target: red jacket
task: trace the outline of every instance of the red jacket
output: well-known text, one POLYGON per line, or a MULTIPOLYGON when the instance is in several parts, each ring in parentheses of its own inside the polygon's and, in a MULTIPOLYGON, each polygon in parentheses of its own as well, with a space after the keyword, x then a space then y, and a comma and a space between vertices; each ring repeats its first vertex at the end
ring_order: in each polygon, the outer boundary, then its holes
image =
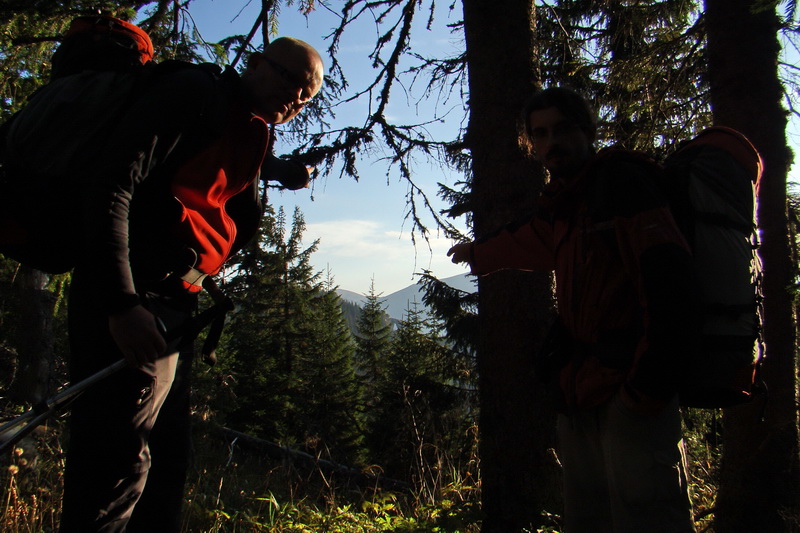
POLYGON ((523 225, 508 228, 474 245, 473 274, 486 274, 502 269, 555 271, 558 315, 574 339, 571 359, 561 371, 560 382, 565 401, 570 405, 589 407, 604 403, 628 379, 639 391, 664 400, 675 392, 679 378, 680 361, 690 347, 693 313, 685 310, 694 307, 688 247, 655 185, 654 175, 660 168, 639 157, 617 151, 603 153, 592 160, 570 186, 551 181, 538 201, 536 214, 523 225))
POLYGON ((171 183, 171 191, 183 210, 178 225, 174 230, 187 246, 194 250, 198 257, 193 267, 204 274, 217 274, 232 253, 237 234, 237 227, 234 218, 228 213, 227 202, 250 187, 258 177, 266 152, 269 135, 268 125, 258 116, 249 116, 231 120, 220 138, 189 160, 178 170, 171 183))

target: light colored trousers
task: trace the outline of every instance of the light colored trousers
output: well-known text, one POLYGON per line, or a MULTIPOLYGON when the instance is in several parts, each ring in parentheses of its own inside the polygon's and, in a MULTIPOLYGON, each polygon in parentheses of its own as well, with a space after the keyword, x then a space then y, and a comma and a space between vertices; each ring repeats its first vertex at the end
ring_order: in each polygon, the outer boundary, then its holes
POLYGON ((559 456, 564 471, 565 531, 571 533, 680 533, 694 532, 686 471, 685 454, 681 430, 681 417, 676 399, 655 417, 634 412, 624 404, 618 393, 610 402, 597 408, 558 417, 559 456))

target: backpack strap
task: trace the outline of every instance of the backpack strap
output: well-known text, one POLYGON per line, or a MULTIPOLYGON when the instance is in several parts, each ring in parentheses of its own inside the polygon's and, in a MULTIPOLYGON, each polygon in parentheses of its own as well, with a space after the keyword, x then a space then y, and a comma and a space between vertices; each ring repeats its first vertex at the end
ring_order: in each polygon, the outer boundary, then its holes
MULTIPOLYGON (((651 175, 656 176, 662 172, 662 168, 646 153, 614 147, 599 150, 587 172, 586 193, 589 198, 589 203, 592 216, 598 220, 606 220, 619 213, 615 213, 615 205, 627 203, 614 198, 614 194, 618 193, 610 183, 624 167, 642 169, 638 172, 643 179, 651 175)), ((652 184, 655 190, 659 190, 657 181, 653 180, 652 184)), ((622 186, 616 188, 622 190, 622 186)), ((645 208, 649 206, 637 206, 645 208)))
POLYGON ((751 234, 754 230, 755 226, 752 224, 743 223, 732 218, 719 213, 715 213, 696 211, 694 213, 695 219, 709 224, 733 229, 747 235, 751 234))

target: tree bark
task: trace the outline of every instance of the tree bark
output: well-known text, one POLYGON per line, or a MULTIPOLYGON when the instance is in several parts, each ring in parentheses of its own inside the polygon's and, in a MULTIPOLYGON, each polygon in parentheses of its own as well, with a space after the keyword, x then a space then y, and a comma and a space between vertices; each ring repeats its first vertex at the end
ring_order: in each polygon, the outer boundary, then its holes
POLYGON ((786 142, 786 111, 780 106, 783 92, 777 69, 780 48, 777 38, 779 22, 773 3, 756 0, 705 0, 712 110, 715 124, 729 126, 741 131, 751 139, 764 158, 765 170, 761 183, 758 214, 762 235, 761 257, 763 262, 764 322, 764 339, 766 347, 763 375, 769 390, 768 399, 726 410, 724 415, 723 458, 715 526, 719 533, 762 531, 795 531, 800 497, 800 471, 798 464, 797 370, 792 300, 788 290, 793 281, 788 230, 786 185, 791 153, 786 142))
MULTIPOLYGON (((478 348, 480 453, 484 518, 482 533, 512 533, 543 522, 542 512, 559 513, 561 501, 559 471, 552 451, 555 445, 555 412, 533 374, 532 357, 544 335, 553 309, 552 283, 550 274, 504 271, 479 279, 479 323, 481 338, 478 348)), ((523 126, 519 113, 536 84, 536 45, 534 35, 535 10, 533 1, 506 1, 463 0, 464 22, 469 79, 470 115, 465 143, 472 154, 472 206, 475 237, 480 237, 523 216, 531 207, 544 182, 544 172, 532 160, 520 141, 523 126)))
POLYGON ((18 357, 18 369, 8 395, 16 401, 35 404, 50 396, 55 356, 54 351, 54 341, 53 322, 54 296, 46 288, 50 277, 43 272, 25 267, 20 267, 17 282, 16 296, 19 310, 14 325, 14 336, 18 357))

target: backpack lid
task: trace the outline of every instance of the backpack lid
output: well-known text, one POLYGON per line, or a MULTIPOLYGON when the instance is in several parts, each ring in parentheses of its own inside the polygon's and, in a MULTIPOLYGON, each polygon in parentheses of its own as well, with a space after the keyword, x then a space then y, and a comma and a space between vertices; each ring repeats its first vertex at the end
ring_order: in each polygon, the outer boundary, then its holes
POLYGON ((763 160, 757 150, 747 137, 738 131, 731 128, 720 126, 713 126, 702 131, 693 139, 682 146, 681 150, 695 146, 712 146, 726 151, 738 161, 751 177, 752 181, 758 186, 764 167, 763 160))
POLYGON ((105 34, 116 38, 115 40, 131 43, 138 52, 142 65, 154 59, 154 47, 148 34, 141 28, 129 22, 108 15, 78 16, 71 23, 64 37, 67 39, 75 35, 86 33, 105 34))

